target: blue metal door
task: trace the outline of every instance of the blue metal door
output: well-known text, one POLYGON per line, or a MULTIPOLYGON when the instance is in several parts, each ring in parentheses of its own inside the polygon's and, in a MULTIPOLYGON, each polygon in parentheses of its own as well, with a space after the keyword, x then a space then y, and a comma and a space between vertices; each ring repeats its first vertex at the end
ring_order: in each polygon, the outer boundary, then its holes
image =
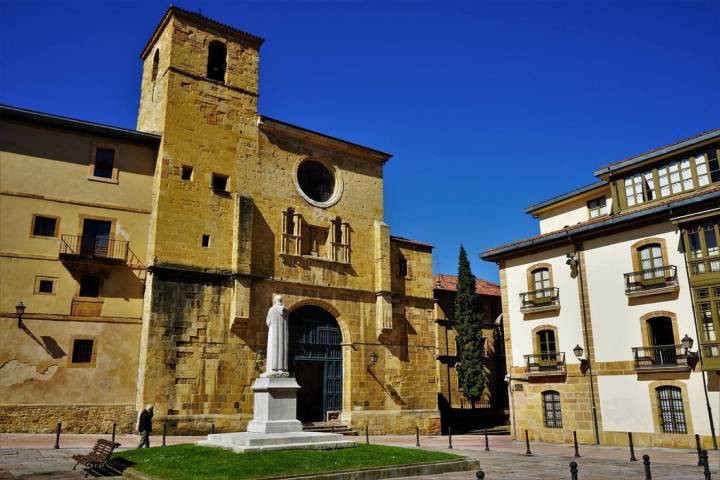
POLYGON ((320 307, 310 305, 297 308, 289 317, 290 337, 289 365, 291 372, 299 379, 304 379, 305 387, 300 383, 301 389, 298 395, 298 418, 302 421, 326 421, 328 411, 342 410, 342 351, 341 346, 342 336, 336 320, 330 313, 320 307), (302 406, 312 402, 316 398, 321 399, 322 409, 308 409, 301 411, 302 406), (322 364, 322 368, 305 368, 309 362, 322 364), (309 379, 308 375, 319 375, 322 370, 322 379, 309 379), (319 387, 323 391, 313 391, 319 387), (302 372, 297 371, 304 368, 302 372))

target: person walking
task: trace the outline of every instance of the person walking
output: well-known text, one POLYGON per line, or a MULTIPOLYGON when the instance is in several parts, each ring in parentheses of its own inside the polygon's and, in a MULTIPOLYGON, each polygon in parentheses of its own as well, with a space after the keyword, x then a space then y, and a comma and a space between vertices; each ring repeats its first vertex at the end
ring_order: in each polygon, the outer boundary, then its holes
POLYGON ((144 446, 148 448, 150 447, 149 439, 152 429, 153 405, 147 405, 140 415, 138 427, 138 430, 141 436, 140 442, 137 448, 141 448, 144 446))

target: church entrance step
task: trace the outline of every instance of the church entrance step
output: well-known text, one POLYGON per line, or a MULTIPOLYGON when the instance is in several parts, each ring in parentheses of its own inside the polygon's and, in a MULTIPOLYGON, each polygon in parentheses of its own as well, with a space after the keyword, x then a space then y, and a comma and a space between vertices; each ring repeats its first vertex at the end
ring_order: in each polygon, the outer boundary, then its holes
POLYGON ((346 425, 333 422, 309 422, 303 424, 303 431, 314 432, 333 433, 351 436, 355 436, 359 434, 356 431, 351 429, 346 425))

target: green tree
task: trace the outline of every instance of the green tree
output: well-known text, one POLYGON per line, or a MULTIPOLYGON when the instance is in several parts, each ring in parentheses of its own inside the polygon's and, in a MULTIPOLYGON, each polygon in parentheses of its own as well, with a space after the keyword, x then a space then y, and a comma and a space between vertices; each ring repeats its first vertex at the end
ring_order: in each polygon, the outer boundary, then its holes
POLYGON ((473 403, 480 398, 485 386, 485 379, 483 359, 484 339, 482 335, 481 325, 484 315, 478 312, 475 306, 476 289, 475 280, 464 248, 461 244, 459 256, 457 292, 454 305, 454 326, 457 336, 457 345, 459 360, 457 367, 459 381, 464 393, 473 403))

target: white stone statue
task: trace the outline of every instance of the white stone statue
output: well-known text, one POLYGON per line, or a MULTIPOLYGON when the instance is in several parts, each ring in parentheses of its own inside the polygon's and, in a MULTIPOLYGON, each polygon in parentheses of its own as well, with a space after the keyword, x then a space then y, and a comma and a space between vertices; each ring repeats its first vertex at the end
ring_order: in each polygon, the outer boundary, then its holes
POLYGON ((288 343, 289 339, 288 328, 288 315, 287 310, 283 303, 281 295, 277 294, 273 296, 273 304, 268 311, 266 319, 268 329, 266 370, 260 377, 285 377, 289 376, 288 367, 288 343))

